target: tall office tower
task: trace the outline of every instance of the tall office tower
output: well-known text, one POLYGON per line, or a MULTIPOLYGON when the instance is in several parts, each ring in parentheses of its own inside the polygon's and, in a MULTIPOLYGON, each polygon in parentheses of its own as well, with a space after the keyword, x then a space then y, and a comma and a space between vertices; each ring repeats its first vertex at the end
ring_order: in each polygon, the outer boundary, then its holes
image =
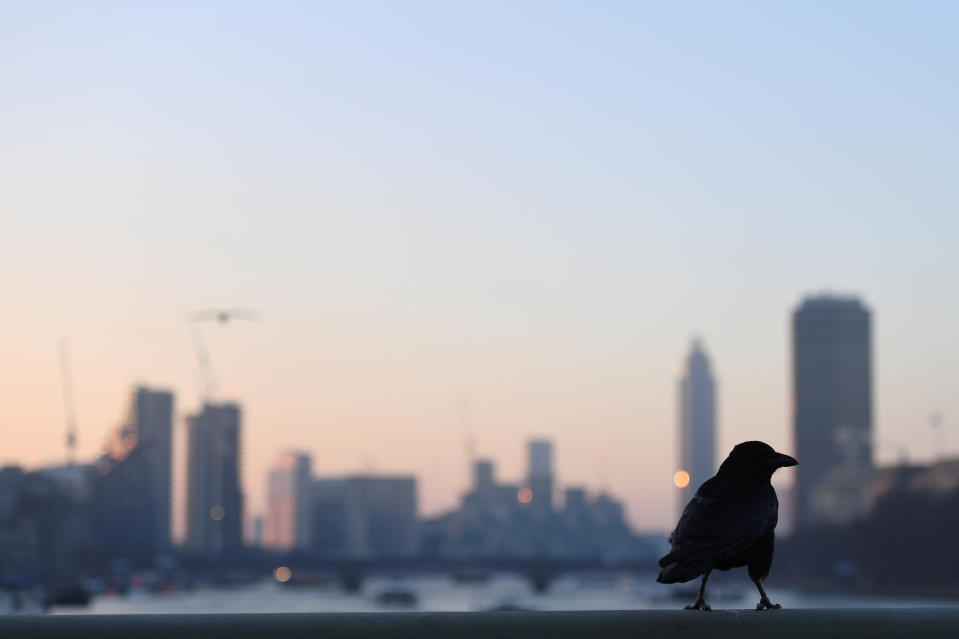
POLYGON ((152 518, 155 527, 153 535, 157 551, 169 550, 171 543, 172 465, 172 445, 174 398, 172 392, 139 387, 134 390, 134 398, 131 410, 130 422, 139 444, 145 450, 150 477, 149 482, 153 513, 152 518))
POLYGON ((242 547, 243 503, 240 481, 241 453, 241 411, 239 405, 232 403, 216 404, 206 403, 199 414, 188 419, 188 441, 187 524, 186 547, 191 551, 212 556, 228 556, 237 554, 242 547))
POLYGON ((263 533, 263 547, 284 551, 296 549, 304 549, 310 545, 310 515, 308 511, 309 495, 311 487, 311 458, 307 453, 285 452, 278 455, 273 467, 268 474, 268 512, 263 533))
POLYGON ((551 440, 539 439, 529 440, 528 447, 528 486, 532 492, 532 503, 534 510, 544 513, 553 512, 553 446, 551 440))
POLYGON ((97 544, 108 558, 126 558, 140 565, 148 564, 159 555, 170 550, 173 396, 171 392, 138 387, 133 390, 128 418, 104 443, 100 460, 96 463, 98 474, 93 488, 96 517, 97 544))
POLYGON ((844 522, 862 514, 866 506, 865 484, 872 465, 871 326, 870 312, 859 299, 825 296, 806 298, 793 315, 793 396, 795 451, 801 466, 797 467, 796 502, 796 526, 800 528, 821 521, 844 522))
POLYGON ((679 507, 681 513, 700 485, 712 476, 717 471, 716 456, 716 383, 711 371, 710 362, 699 341, 694 339, 686 363, 686 369, 679 383, 679 469, 689 473, 689 483, 681 491, 679 507))

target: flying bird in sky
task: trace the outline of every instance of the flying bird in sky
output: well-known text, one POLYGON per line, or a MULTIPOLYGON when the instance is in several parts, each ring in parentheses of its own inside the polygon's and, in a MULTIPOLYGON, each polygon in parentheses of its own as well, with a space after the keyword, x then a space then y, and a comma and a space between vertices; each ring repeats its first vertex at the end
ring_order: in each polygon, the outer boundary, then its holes
POLYGON ((656 581, 665 584, 689 581, 702 574, 698 600, 686 610, 711 610, 704 598, 705 588, 710 572, 715 569, 724 570, 745 566, 761 597, 757 610, 781 608, 780 604, 771 604, 761 584, 770 571, 774 549, 774 532, 778 519, 778 499, 770 481, 772 475, 778 468, 798 465, 797 459, 778 452, 760 440, 738 444, 721 465, 715 476, 703 483, 685 509, 675 529, 670 536, 671 551, 659 560, 661 570, 656 581))
POLYGON ((213 320, 225 325, 230 321, 238 319, 251 320, 255 320, 259 317, 256 312, 248 309, 233 308, 229 309, 207 309, 194 312, 187 316, 187 319, 192 322, 200 322, 213 320))

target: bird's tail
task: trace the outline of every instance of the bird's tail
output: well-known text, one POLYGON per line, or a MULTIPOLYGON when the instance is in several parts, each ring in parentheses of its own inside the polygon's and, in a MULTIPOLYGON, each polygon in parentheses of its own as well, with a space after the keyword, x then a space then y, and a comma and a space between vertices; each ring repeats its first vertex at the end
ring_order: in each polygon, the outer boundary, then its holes
POLYGON ((703 561, 691 557, 685 556, 677 552, 671 552, 660 559, 658 563, 662 569, 657 578, 657 582, 666 584, 687 582, 702 574, 706 570, 703 561))

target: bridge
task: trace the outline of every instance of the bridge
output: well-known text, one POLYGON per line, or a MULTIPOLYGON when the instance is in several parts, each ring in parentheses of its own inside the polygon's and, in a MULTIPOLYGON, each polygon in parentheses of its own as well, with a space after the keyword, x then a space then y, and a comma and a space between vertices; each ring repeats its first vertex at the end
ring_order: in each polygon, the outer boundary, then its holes
POLYGON ((526 577, 535 592, 545 592, 553 580, 563 575, 573 573, 622 573, 653 572, 657 570, 655 562, 627 560, 605 561, 594 559, 566 559, 546 557, 528 558, 495 557, 449 558, 396 558, 319 560, 302 557, 288 556, 269 559, 261 558, 253 565, 260 573, 269 574, 280 564, 291 568, 294 580, 318 576, 337 581, 349 592, 359 591, 365 579, 374 576, 386 576, 397 577, 426 574, 449 574, 510 573, 526 577))
POLYGON ((600 639, 633 639, 646 637, 661 639, 746 639, 770 637, 775 639, 849 637, 869 637, 875 639, 918 637, 959 637, 959 607, 942 608, 744 611, 737 610, 705 612, 679 611, 529 612, 443 613, 179 615, 0 616, 0 637, 24 639, 163 638, 242 639, 322 637, 326 639, 423 639, 429 637, 455 637, 459 639, 487 639, 491 637, 522 637, 526 639, 569 639, 585 637, 600 639))

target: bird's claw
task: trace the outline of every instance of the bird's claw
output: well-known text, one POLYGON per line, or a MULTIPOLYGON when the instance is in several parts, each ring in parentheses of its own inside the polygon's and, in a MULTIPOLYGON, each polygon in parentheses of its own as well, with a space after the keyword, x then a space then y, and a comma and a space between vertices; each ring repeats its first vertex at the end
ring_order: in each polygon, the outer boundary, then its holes
POLYGON ((757 605, 756 610, 775 609, 781 609, 782 607, 780 603, 772 604, 768 599, 764 597, 757 605))
POLYGON ((689 605, 685 607, 685 610, 696 610, 711 611, 711 607, 702 599, 698 599, 693 605, 689 605))

